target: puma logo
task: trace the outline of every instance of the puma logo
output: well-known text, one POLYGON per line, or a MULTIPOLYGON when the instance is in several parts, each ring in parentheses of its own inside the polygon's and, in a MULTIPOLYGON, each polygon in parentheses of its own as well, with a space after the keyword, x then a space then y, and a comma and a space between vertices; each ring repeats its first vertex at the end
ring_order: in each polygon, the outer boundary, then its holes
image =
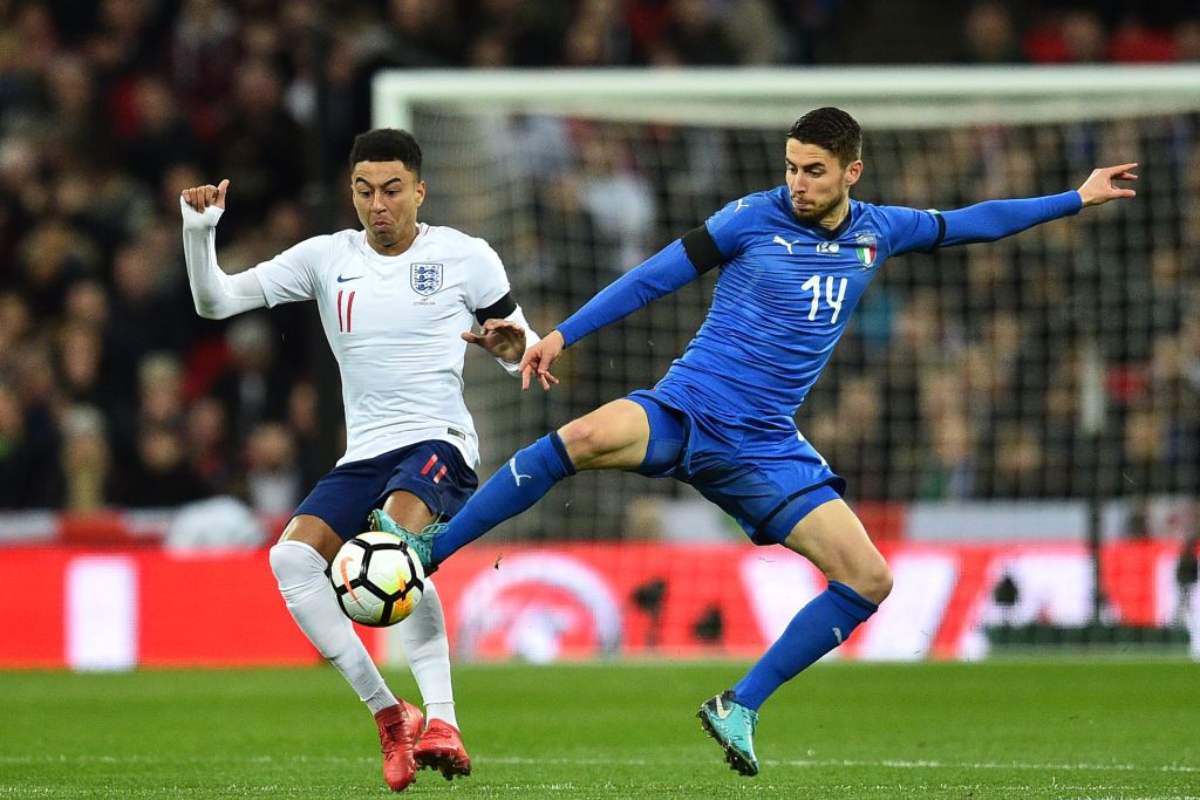
POLYGON ((778 244, 786 248, 789 255, 794 255, 793 250, 793 245, 800 243, 799 239, 792 242, 787 241, 779 235, 775 235, 772 241, 773 243, 778 244))
POLYGON ((514 478, 517 487, 520 487, 522 478, 531 478, 532 474, 523 474, 518 472, 515 456, 510 459, 508 463, 510 470, 514 478))

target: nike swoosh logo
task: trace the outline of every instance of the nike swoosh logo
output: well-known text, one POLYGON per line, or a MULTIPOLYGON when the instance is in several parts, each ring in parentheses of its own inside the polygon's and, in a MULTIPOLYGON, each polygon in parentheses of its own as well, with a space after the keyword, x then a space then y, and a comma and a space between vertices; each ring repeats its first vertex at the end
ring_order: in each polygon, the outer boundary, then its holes
POLYGON ((353 560, 349 556, 342 558, 339 562, 339 570, 342 580, 342 584, 347 590, 351 597, 355 602, 359 602, 358 599, 350 582, 351 578, 348 573, 348 564, 353 560))
POLYGON ((359 279, 364 276, 356 276, 346 277, 339 275, 336 279, 338 283, 342 283, 359 279))
POLYGON ((716 712, 719 719, 726 719, 733 710, 725 708, 719 695, 716 699, 716 712))
POLYGON ((531 478, 533 475, 518 473, 515 461, 515 456, 509 460, 509 467, 518 488, 520 486, 522 478, 531 478))
POLYGON ((835 636, 837 643, 840 644, 843 642, 843 636, 842 632, 839 627, 833 627, 832 630, 835 636))

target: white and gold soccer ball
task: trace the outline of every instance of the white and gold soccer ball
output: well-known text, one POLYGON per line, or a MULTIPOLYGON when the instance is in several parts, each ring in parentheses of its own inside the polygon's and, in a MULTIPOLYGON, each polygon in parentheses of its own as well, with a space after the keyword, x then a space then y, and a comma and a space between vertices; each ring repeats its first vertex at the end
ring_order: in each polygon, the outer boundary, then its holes
POLYGON ((422 598, 425 576, 420 562, 397 536, 383 532, 365 532, 345 542, 330 565, 330 579, 343 612, 353 621, 372 627, 390 626, 408 617, 422 598))

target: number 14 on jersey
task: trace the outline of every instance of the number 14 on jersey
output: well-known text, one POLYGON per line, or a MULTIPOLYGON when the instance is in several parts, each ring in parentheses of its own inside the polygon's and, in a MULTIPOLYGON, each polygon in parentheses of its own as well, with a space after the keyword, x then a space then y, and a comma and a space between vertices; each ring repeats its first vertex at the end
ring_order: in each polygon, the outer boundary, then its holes
POLYGON ((802 289, 813 292, 808 320, 812 321, 816 320, 820 304, 822 289, 822 277, 824 277, 825 295, 826 305, 834 310, 829 324, 836 324, 842 308, 848 282, 848 278, 843 277, 838 280, 833 276, 814 275, 802 284, 802 289), (835 297, 835 279, 837 286, 837 291, 835 297))

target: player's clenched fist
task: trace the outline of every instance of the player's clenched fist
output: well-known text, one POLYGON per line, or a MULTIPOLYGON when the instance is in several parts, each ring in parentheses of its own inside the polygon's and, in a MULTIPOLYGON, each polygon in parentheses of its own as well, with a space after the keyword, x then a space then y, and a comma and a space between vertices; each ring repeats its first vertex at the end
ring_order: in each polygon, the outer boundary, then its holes
POLYGON ((230 182, 225 178, 217 186, 209 185, 187 188, 182 191, 180 197, 181 212, 185 231, 203 232, 215 228, 224 210, 227 190, 230 182))
POLYGON ((181 200, 196 211, 202 214, 210 205, 221 209, 225 209, 225 200, 229 183, 229 179, 223 179, 216 187, 212 184, 184 189, 181 193, 181 200))
POLYGON ((550 373, 550 368, 560 355, 565 346, 563 336, 558 330, 554 330, 544 338, 531 347, 525 352, 520 365, 522 376, 522 390, 528 390, 532 376, 536 375, 544 390, 549 390, 551 385, 558 384, 559 380, 550 373))

